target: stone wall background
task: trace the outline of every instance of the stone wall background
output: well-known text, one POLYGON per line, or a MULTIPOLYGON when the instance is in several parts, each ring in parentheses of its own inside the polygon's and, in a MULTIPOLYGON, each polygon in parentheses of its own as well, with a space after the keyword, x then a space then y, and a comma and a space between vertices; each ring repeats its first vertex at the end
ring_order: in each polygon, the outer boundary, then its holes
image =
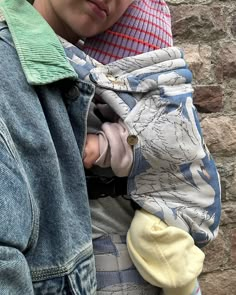
POLYGON ((185 56, 193 72, 195 93, 194 102, 199 111, 205 140, 216 162, 221 177, 222 191, 222 214, 220 231, 216 240, 204 249, 206 256, 204 269, 200 279, 203 295, 236 295, 236 0, 167 0, 172 14, 172 22, 175 45, 184 48, 185 56))

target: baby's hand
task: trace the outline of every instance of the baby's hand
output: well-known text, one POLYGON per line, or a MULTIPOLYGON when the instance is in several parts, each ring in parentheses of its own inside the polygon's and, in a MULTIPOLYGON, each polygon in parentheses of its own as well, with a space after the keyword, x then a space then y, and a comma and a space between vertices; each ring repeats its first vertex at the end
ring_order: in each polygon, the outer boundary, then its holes
POLYGON ((99 144, 99 136, 95 134, 87 134, 86 144, 85 146, 83 158, 84 167, 87 169, 91 168, 99 157, 100 153, 99 144))

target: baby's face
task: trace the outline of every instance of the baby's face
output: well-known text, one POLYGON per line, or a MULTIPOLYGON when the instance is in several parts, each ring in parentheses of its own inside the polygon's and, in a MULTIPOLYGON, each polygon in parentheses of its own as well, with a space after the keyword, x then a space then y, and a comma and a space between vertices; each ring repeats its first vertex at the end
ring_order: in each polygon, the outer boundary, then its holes
POLYGON ((61 25, 65 27, 72 32, 80 37, 90 37, 104 31, 113 25, 122 15, 128 7, 134 0, 48 0, 50 9, 52 10, 52 13, 56 14, 57 18, 61 20, 61 25))

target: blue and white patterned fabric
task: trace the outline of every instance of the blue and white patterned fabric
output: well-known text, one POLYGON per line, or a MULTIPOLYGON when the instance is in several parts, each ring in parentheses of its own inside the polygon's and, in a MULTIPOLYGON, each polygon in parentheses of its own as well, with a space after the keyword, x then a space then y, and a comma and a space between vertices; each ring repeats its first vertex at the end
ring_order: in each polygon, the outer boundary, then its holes
POLYGON ((220 180, 215 164, 204 142, 198 116, 192 100, 193 89, 191 85, 192 75, 184 59, 182 50, 175 47, 166 48, 119 60, 106 65, 102 65, 84 54, 81 50, 62 40, 68 58, 80 77, 90 81, 96 85, 96 92, 123 120, 130 134, 136 138, 137 142, 134 146, 134 161, 131 173, 128 178, 128 195, 144 209, 157 216, 169 225, 178 227, 190 233, 198 246, 202 247, 215 238, 217 234, 220 219, 221 201, 220 180))

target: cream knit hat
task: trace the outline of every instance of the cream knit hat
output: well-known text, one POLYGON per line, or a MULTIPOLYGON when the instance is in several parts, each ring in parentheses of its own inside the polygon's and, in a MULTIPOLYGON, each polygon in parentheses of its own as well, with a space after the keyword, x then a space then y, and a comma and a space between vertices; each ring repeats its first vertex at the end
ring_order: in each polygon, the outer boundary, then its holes
POLYGON ((142 209, 143 210, 136 210, 135 215, 127 235, 127 245, 130 256, 134 264, 143 278, 151 284, 159 287, 163 289, 165 295, 190 295, 193 290, 196 283, 196 279, 202 270, 205 255, 196 245, 195 247, 192 237, 186 232, 178 228, 172 226, 168 226, 158 218, 155 216, 142 209))

